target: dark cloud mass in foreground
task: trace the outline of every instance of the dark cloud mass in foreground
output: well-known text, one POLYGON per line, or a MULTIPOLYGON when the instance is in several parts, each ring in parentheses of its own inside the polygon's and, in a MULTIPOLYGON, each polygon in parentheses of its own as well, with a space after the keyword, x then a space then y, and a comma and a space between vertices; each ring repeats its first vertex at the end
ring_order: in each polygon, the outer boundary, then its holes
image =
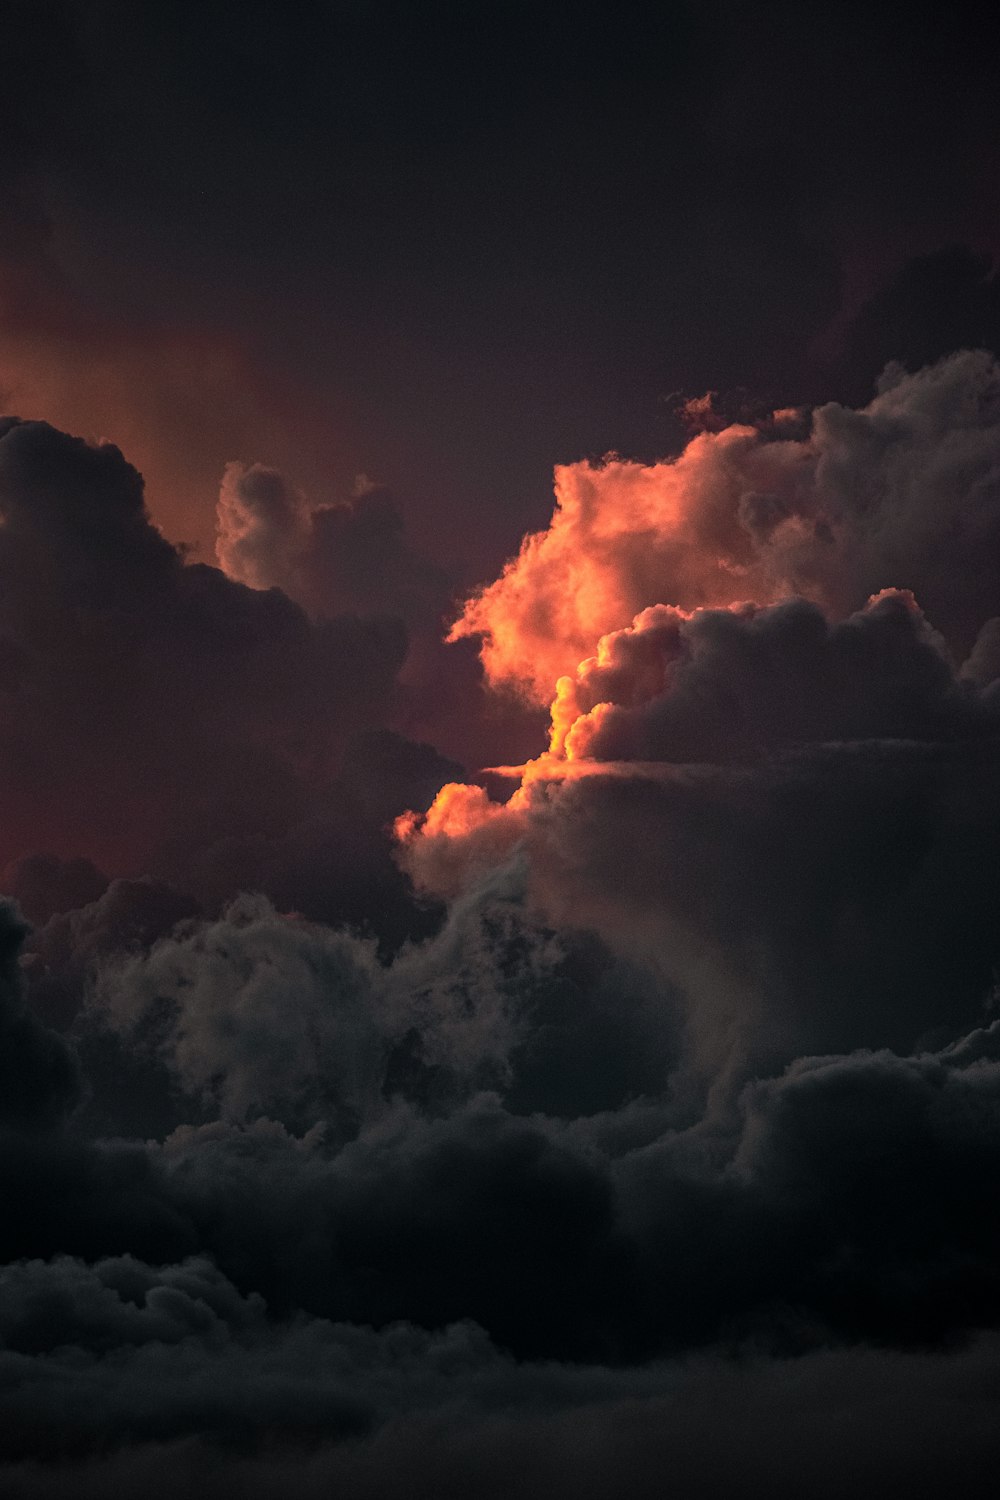
POLYGON ((995 279, 993 30, 930 6, 843 9, 820 25, 794 7, 337 4, 91 4, 3 5, 9 192, 0 211, 1 388, 0 539, 0 1492, 6 1500, 135 1497, 492 1500, 994 1495, 1000 1435, 1000 321, 995 279))

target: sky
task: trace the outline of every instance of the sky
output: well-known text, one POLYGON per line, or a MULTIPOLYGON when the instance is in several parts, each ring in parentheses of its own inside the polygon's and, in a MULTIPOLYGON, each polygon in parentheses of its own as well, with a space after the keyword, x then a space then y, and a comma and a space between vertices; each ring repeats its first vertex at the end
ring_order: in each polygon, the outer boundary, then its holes
POLYGON ((534 1499, 992 1495, 1000 1390, 1000 319, 996 22, 962 6, 520 2, 2 0, 0 258, 0 1491, 18 1500, 129 1496, 534 1499))

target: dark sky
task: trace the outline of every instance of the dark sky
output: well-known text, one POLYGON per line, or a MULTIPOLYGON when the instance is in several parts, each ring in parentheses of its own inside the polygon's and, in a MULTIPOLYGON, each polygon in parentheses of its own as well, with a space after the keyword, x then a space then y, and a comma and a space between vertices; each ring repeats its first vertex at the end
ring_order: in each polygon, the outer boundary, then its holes
POLYGON ((993 1497, 1000 1444, 1000 312, 998 21, 943 5, 315 3, 0 0, 0 1327, 0 1495, 11 1500, 333 1500, 708 1500, 993 1497))
POLYGON ((0 240, 11 281, 3 303, 17 334, 0 370, 15 409, 128 443, 146 473, 155 514, 173 538, 209 544, 220 467, 228 458, 277 464, 320 498, 342 498, 358 470, 390 486, 440 553, 475 578, 485 577, 549 511, 551 465, 609 451, 650 458, 677 448, 671 401, 710 389, 763 404, 867 398, 885 360, 935 358, 996 329, 996 294, 986 284, 996 240, 995 24, 962 7, 841 5, 827 15, 799 5, 346 3, 32 4, 5 4, 3 118, 8 183, 0 240))

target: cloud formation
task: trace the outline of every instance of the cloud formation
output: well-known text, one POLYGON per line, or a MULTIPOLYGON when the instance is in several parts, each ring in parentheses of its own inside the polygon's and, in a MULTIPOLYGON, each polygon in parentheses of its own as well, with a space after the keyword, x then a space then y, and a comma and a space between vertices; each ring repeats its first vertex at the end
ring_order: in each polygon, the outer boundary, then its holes
POLYGON ((992 663, 996 591, 993 570, 968 571, 954 560, 995 522, 998 371, 987 356, 961 355, 909 378, 890 372, 876 400, 861 413, 822 407, 806 440, 732 427, 695 438, 675 463, 647 470, 612 462, 603 470, 574 470, 574 498, 491 587, 470 602, 458 630, 483 629, 483 663, 500 681, 517 681, 517 652, 530 659, 535 693, 553 692, 549 750, 511 772, 521 783, 506 803, 492 802, 480 788, 446 785, 428 812, 399 819, 400 860, 421 889, 448 897, 511 858, 525 862, 529 906, 544 924, 596 933, 615 953, 640 959, 661 977, 682 1038, 671 1066, 671 1088, 724 1115, 745 1084, 811 1054, 938 1043, 982 1019, 1000 957, 989 915, 996 901, 998 703, 992 663), (786 494, 738 577, 766 602, 692 608, 693 566, 719 590, 718 550, 706 545, 710 519, 717 537, 762 515, 762 491, 746 489, 753 467, 786 494), (913 592, 884 587, 863 602, 883 550, 921 577, 944 618, 925 616, 913 592), (636 603, 646 589, 646 607, 604 634, 598 622, 636 603), (823 601, 779 597, 806 578, 823 601), (596 632, 572 671, 563 668, 590 628, 596 632), (534 626, 552 639, 535 653, 534 626), (846 612, 854 591, 862 592, 862 608, 846 612))
POLYGON ((387 491, 360 475, 350 502, 314 505, 277 471, 258 464, 229 463, 225 471, 218 504, 216 554, 221 568, 229 577, 257 588, 279 587, 317 616, 347 612, 398 615, 410 626, 436 625, 449 597, 448 577, 407 545, 401 511, 387 491))
POLYGON ((618 459, 560 466, 556 471, 556 507, 548 530, 529 536, 499 578, 468 601, 451 635, 481 637, 483 663, 491 681, 513 687, 547 703, 558 680, 592 652, 599 638, 628 626, 638 612, 660 603, 689 610, 752 600, 762 605, 800 594, 842 617, 884 589, 909 588, 953 648, 965 654, 985 621, 1000 610, 1000 592, 993 560, 1000 532, 1000 492, 995 474, 1000 447, 1000 370, 990 354, 965 352, 911 375, 896 366, 884 372, 876 397, 860 411, 833 403, 815 408, 807 437, 784 436, 782 424, 734 425, 696 435, 676 459, 645 466, 618 459))
POLYGON ((602 638, 595 654, 557 684, 550 750, 571 760, 643 760, 679 763, 734 763, 811 743, 887 740, 949 741, 988 735, 997 728, 997 705, 956 676, 940 637, 930 627, 911 594, 887 589, 846 620, 830 624, 818 607, 800 599, 763 609, 748 604, 729 611, 703 610, 688 615, 666 605, 642 612, 630 627, 602 638))
MULTIPOLYGON (((852 1412, 867 1475, 944 1471, 925 1417, 943 1399, 976 1455, 992 1451, 961 1392, 991 1366, 1000 1314, 998 1234, 1000 794, 994 598, 950 575, 940 527, 967 541, 991 512, 989 363, 967 355, 886 389, 865 412, 815 417, 811 437, 725 428, 692 440, 676 471, 736 452, 725 525, 754 509, 735 496, 749 463, 808 472, 793 522, 818 585, 796 598, 758 584, 796 549, 769 530, 739 594, 708 602, 669 591, 668 549, 595 478, 580 564, 624 617, 577 616, 532 668, 551 708, 551 740, 500 802, 390 726, 404 635, 377 613, 328 614, 285 593, 315 540, 276 475, 234 476, 247 524, 227 565, 248 582, 187 563, 147 523, 137 477, 116 453, 14 425, 0 551, 15 727, 60 765, 78 724, 66 795, 97 785, 61 844, 11 844, 6 878, 37 926, 6 905, 0 1242, 5 1484, 39 1499, 108 1484, 273 1487, 395 1495, 422 1483, 500 1494, 519 1464, 555 1495, 604 1494, 627 1448, 636 1495, 655 1494, 665 1463, 703 1494, 747 1493, 778 1464, 787 1493, 816 1493, 814 1453, 830 1452, 829 1493, 840 1483, 837 1413, 852 1412), (95 831, 119 789, 155 786, 157 819, 124 826, 133 868, 111 867, 95 831), (908 585, 869 590, 868 563, 894 527, 941 605, 940 619, 908 585), (756 1421, 739 1468, 709 1440, 738 1388, 756 1421), (835 472, 814 445, 837 425, 882 443, 835 472), (872 1420, 877 1390, 891 1390, 899 1429, 872 1420), (630 595, 641 556, 654 565, 645 600, 630 595)), ((554 543, 541 541, 480 601, 521 599, 518 631, 547 617, 554 543)), ((6 746, 11 785, 28 797, 30 760, 6 746)), ((707 524, 708 483, 685 520, 691 536, 707 524)), ((357 511, 337 516, 347 555, 357 511)))
POLYGON ((234 463, 227 465, 217 507, 216 557, 225 576, 257 590, 280 589, 318 622, 348 613, 366 621, 394 618, 406 627, 406 648, 388 717, 393 727, 414 739, 432 742, 457 760, 476 766, 495 758, 498 745, 509 745, 514 753, 527 753, 537 733, 537 717, 513 702, 487 704, 482 691, 482 674, 473 649, 455 651, 443 642, 446 618, 453 612, 457 586, 446 570, 432 563, 409 539, 402 511, 390 492, 360 474, 350 499, 337 503, 314 503, 279 472, 260 464, 234 463))
POLYGON ((153 527, 144 506, 141 477, 111 445, 92 446, 41 423, 5 419, 0 438, 0 648, 5 716, 0 748, 4 794, 0 861, 10 866, 8 887, 23 892, 42 921, 65 901, 93 899, 102 876, 136 878, 153 874, 213 906, 248 888, 262 888, 293 909, 360 922, 382 906, 391 925, 406 919, 407 896, 390 860, 383 826, 413 799, 429 799, 448 762, 389 729, 401 702, 398 674, 407 653, 407 631, 398 614, 328 612, 315 620, 278 588, 259 592, 186 558, 153 527), (54 889, 73 869, 82 887, 64 898, 54 889))

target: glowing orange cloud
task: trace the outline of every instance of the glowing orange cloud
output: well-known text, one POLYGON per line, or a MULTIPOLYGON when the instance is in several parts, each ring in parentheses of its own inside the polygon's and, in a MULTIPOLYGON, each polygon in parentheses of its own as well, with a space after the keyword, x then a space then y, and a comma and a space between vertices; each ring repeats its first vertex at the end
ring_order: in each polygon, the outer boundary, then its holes
MULTIPOLYGON (((557 848, 566 808, 594 803, 574 801, 572 783, 588 779, 662 781, 755 763, 811 746, 894 740, 929 742, 995 733, 996 713, 960 684, 946 646, 908 590, 882 590, 846 620, 832 621, 818 606, 799 599, 764 608, 748 602, 728 608, 688 612, 661 605, 642 611, 628 628, 606 635, 573 676, 561 676, 552 710, 550 749, 524 765, 495 767, 493 772, 519 779, 520 785, 506 804, 492 803, 479 786, 446 785, 426 815, 407 814, 395 824, 404 865, 420 888, 453 897, 471 880, 504 862, 522 841, 533 871, 542 847, 557 848)), ((984 653, 994 637, 987 631, 984 653)))
POLYGON ((521 835, 527 794, 522 787, 506 805, 492 802, 481 787, 450 782, 441 788, 427 814, 405 813, 395 821, 394 832, 398 843, 401 862, 418 888, 449 897, 457 895, 471 876, 495 866, 509 854, 521 835))
POLYGON ((666 690, 670 665, 684 654, 682 628, 691 613, 659 604, 639 613, 627 628, 601 637, 596 654, 581 661, 574 676, 564 675, 559 679, 551 709, 550 753, 574 760, 586 754, 587 724, 595 725, 611 703, 632 705, 648 701, 666 690))
POLYGON ((506 566, 500 578, 467 603, 449 638, 480 635, 484 667, 491 682, 513 686, 537 702, 548 702, 559 678, 574 671, 600 638, 627 625, 643 609, 656 602, 683 606, 726 605, 749 594, 769 601, 781 589, 756 554, 750 533, 738 523, 740 500, 760 468, 760 482, 794 490, 811 458, 799 443, 763 443, 755 428, 735 427, 694 437, 678 459, 647 466, 616 459, 597 467, 585 462, 556 468, 556 506, 549 530, 526 537, 518 556, 506 566))
MULTIPOLYGON (((763 605, 797 594, 820 604, 835 618, 850 614, 881 589, 910 586, 953 649, 966 653, 995 604, 995 539, 1000 532, 995 466, 1000 429, 1000 366, 985 353, 961 353, 913 375, 890 366, 872 403, 858 411, 832 403, 807 414, 787 407, 757 426, 735 425, 696 434, 677 458, 645 466, 619 459, 561 466, 555 470, 555 509, 548 529, 529 536, 498 578, 467 602, 449 638, 479 637, 487 679, 547 705, 564 675, 574 676, 602 638, 627 627, 642 610, 661 605, 689 611, 752 599, 763 605)), ((572 706, 557 700, 554 745, 563 746, 572 706)), ((710 404, 705 398, 688 405, 703 417, 710 404)))
MULTIPOLYGON (((486 677, 551 708, 549 749, 524 765, 494 768, 521 781, 507 805, 494 805, 480 788, 446 786, 426 816, 407 815, 396 826, 404 863, 419 885, 445 893, 533 832, 564 784, 585 776, 635 774, 653 753, 674 766, 740 755, 805 736, 893 734, 892 703, 951 679, 948 655, 966 653, 996 609, 995 543, 1000 523, 995 476, 1000 434, 1000 366, 987 354, 962 353, 913 375, 891 367, 871 404, 858 412, 833 404, 816 409, 804 437, 805 413, 790 407, 755 427, 738 425, 699 431, 676 459, 645 466, 618 459, 557 468, 555 509, 548 530, 528 536, 499 578, 467 602, 449 637, 479 636, 486 677), (910 584, 944 638, 932 631, 902 583, 910 584), (789 603, 784 612, 767 609, 797 594, 821 609, 789 603)), ((988 628, 968 675, 987 670, 995 648, 988 628)), ((715 410, 709 397, 690 403, 689 417, 703 426, 715 410)))

